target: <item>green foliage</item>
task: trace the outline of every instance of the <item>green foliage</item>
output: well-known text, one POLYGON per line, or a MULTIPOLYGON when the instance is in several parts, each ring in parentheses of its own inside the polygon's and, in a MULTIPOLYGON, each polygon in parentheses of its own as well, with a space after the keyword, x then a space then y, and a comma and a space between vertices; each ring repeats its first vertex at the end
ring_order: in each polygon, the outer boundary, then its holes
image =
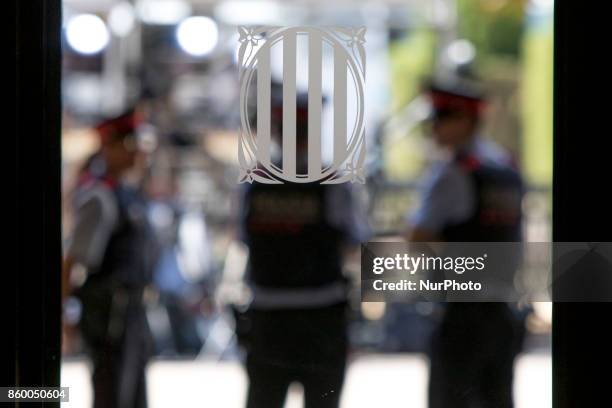
POLYGON ((458 20, 458 37, 470 40, 475 46, 478 51, 479 58, 496 57, 519 57, 521 40, 523 28, 526 0, 457 0, 458 20))
POLYGON ((537 184, 550 185, 552 180, 553 140, 553 25, 551 16, 548 22, 543 25, 527 29, 523 44, 523 57, 521 95, 521 107, 523 127, 522 150, 522 166, 529 182, 537 184))
POLYGON ((417 28, 402 39, 391 43, 389 51, 391 63, 391 77, 393 85, 392 94, 392 110, 395 112, 405 106, 419 92, 420 82, 423 77, 430 74, 433 67, 435 47, 435 36, 431 29, 425 28, 417 28))
MULTIPOLYGON (((393 86, 391 90, 392 96, 392 112, 397 112, 418 95, 423 78, 431 74, 433 67, 436 44, 435 36, 432 30, 426 27, 416 29, 400 40, 393 42, 390 46, 391 73, 393 86)), ((423 156, 422 139, 413 137, 408 138, 407 135, 391 135, 394 142, 385 144, 383 148, 383 152, 385 171, 389 178, 393 180, 399 180, 414 179, 423 164, 423 156)))

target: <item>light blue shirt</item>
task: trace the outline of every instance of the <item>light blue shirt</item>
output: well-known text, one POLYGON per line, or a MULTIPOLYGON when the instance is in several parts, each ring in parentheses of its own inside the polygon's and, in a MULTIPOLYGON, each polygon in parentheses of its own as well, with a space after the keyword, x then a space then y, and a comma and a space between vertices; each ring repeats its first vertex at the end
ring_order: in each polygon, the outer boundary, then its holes
MULTIPOLYGON (((469 175, 460 165, 451 158, 434 164, 428 172, 420 188, 421 199, 416 211, 407 218, 410 227, 424 230, 436 234, 441 232, 444 227, 465 221, 473 214, 476 205, 473 182, 469 175)), ((477 137, 462 149, 483 162, 507 165, 511 163, 511 158, 506 152, 493 142, 477 137)))

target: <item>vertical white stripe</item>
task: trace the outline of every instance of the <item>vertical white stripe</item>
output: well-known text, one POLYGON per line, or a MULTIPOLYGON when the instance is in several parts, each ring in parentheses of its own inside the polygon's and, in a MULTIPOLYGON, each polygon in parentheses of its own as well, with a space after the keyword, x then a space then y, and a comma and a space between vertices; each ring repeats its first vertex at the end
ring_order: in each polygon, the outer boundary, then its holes
POLYGON ((315 177, 319 175, 321 171, 321 122, 322 100, 322 35, 318 32, 313 30, 310 34, 308 39, 309 43, 308 62, 309 60, 308 95, 308 173, 310 177, 315 177))
POLYGON ((288 32, 283 38, 283 136, 282 146, 283 156, 283 172, 286 177, 293 178, 296 172, 296 33, 288 32))
POLYGON ((336 46, 334 48, 334 91, 333 95, 334 125, 334 164, 338 166, 342 164, 345 159, 347 139, 347 86, 347 57, 346 53, 342 47, 336 46))
POLYGON ((271 90, 270 46, 263 46, 258 54, 257 67, 257 155, 258 161, 267 167, 270 162, 270 126, 271 90))

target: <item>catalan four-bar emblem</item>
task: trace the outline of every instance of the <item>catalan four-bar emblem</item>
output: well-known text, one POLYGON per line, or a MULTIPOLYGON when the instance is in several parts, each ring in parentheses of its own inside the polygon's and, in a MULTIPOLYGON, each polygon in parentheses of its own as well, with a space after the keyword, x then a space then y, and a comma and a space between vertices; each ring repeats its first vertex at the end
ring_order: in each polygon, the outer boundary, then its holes
POLYGON ((365 140, 364 128, 365 28, 329 28, 301 27, 240 27, 238 58, 240 65, 240 110, 241 124, 238 156, 240 167, 239 182, 281 184, 287 182, 336 184, 346 181, 364 183, 365 140), (271 134, 272 47, 282 48, 282 141, 280 151, 283 159, 275 162, 271 134), (299 64, 306 64, 308 85, 308 100, 307 165, 297 165, 296 144, 296 73, 299 64), (332 134, 330 160, 323 160, 322 126, 329 122, 322 123, 323 85, 323 59, 324 49, 333 56, 333 93, 329 110, 333 116, 332 134), (298 40, 303 41, 305 37, 307 42, 307 61, 301 61, 296 52, 298 40), (253 108, 253 98, 256 102, 253 108))

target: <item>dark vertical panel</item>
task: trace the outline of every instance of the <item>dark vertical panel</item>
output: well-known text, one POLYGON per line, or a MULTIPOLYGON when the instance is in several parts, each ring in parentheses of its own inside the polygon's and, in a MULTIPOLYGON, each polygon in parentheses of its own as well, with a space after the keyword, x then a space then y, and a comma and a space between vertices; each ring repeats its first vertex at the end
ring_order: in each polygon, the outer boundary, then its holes
MULTIPOLYGON (((5 263, 5 275, 12 275, 10 283, 2 288, 4 295, 11 296, 11 327, 6 330, 12 332, 10 340, 13 345, 9 358, 1 361, 14 361, 5 379, 6 385, 33 386, 59 386, 60 342, 61 207, 60 182, 61 164, 60 133, 61 102, 60 98, 61 54, 60 46, 61 0, 42 0, 31 2, 11 0, 15 18, 15 77, 12 83, 8 76, 3 77, 6 87, 15 86, 15 130, 4 137, 9 138, 15 176, 12 180, 14 194, 6 199, 16 199, 9 216, 18 222, 14 232, 8 235, 11 241, 7 257, 15 259, 15 266, 9 269, 5 263)), ((43 406, 59 406, 59 404, 46 404, 43 406)))
MULTIPOLYGON (((602 43, 609 39, 607 16, 592 5, 579 2, 555 1, 555 70, 553 224, 553 237, 555 241, 612 241, 612 206, 609 198, 611 150, 605 148, 610 144, 610 106, 606 101, 610 94, 610 74, 604 59, 607 52, 602 43)), ((609 329, 612 307, 612 303, 556 303, 554 307, 553 324, 553 383, 555 408, 576 408, 609 406, 609 370, 612 366, 612 333, 609 329)), ((589 279, 590 271, 584 270, 584 279, 589 279)))
MULTIPOLYGON (((0 287, 3 301, 0 306, 9 311, 5 315, 4 343, 0 343, 4 345, 5 350, 0 358, 3 362, 0 366, 0 385, 7 385, 12 383, 16 375, 15 353, 16 349, 16 335, 15 331, 17 319, 16 278, 16 274, 4 274, 4 285, 0 287)), ((5 6, 9 8, 7 12, 16 17, 12 21, 14 25, 7 30, 12 34, 9 41, 15 45, 14 53, 15 57, 15 68, 11 76, 7 76, 4 84, 6 90, 9 86, 15 88, 15 96, 18 92, 17 79, 18 68, 17 63, 17 49, 16 45, 18 40, 17 19, 17 1, 11 1, 5 6)), ((5 146, 8 153, 4 163, 8 163, 8 172, 12 177, 8 180, 9 190, 15 194, 17 185, 16 180, 17 157, 15 153, 16 149, 16 137, 9 137, 5 146)), ((15 254, 16 250, 15 240, 11 239, 6 248, 7 254, 15 254)), ((17 212, 18 202, 8 202, 7 211, 13 214, 17 212)), ((16 103, 8 105, 8 116, 16 115, 16 103)), ((16 127, 17 121, 12 121, 9 128, 10 135, 16 134, 16 127)), ((16 234, 16 228, 12 227, 11 235, 16 234)))

